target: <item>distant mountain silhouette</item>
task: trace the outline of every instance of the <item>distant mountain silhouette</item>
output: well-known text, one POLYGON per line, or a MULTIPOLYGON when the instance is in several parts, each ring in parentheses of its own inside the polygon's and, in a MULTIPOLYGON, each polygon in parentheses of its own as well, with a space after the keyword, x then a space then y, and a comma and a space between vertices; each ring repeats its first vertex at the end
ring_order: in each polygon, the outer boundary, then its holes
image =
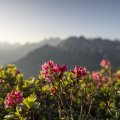
POLYGON ((53 46, 46 45, 36 49, 28 54, 23 58, 16 62, 14 62, 17 66, 25 75, 25 77, 37 75, 38 74, 42 64, 47 61, 51 59, 59 64, 66 64, 70 69, 74 67, 74 65, 82 65, 87 67, 89 71, 90 70, 95 70, 100 68, 99 65, 100 60, 103 58, 107 58, 111 61, 113 66, 120 66, 120 42, 118 41, 112 41, 105 39, 100 38, 92 39, 87 39, 83 37, 78 37, 80 38, 75 37, 71 37, 67 39, 62 41, 61 42, 61 43, 56 46, 53 47, 53 46))
POLYGON ((0 65, 4 65, 8 63, 12 63, 10 62, 18 60, 26 56, 29 52, 41 47, 47 44, 51 46, 55 46, 59 44, 61 40, 58 38, 49 38, 51 39, 47 39, 42 41, 38 43, 26 43, 25 45, 17 44, 1 43, 0 44, 0 65))

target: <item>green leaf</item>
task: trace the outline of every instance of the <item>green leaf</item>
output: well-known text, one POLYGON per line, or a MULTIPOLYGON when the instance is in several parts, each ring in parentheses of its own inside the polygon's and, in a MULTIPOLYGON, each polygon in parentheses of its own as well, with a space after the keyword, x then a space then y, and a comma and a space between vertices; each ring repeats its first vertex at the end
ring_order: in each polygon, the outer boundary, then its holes
POLYGON ((35 94, 31 94, 31 95, 23 100, 23 102, 28 108, 29 109, 33 106, 36 100, 36 95, 35 94))

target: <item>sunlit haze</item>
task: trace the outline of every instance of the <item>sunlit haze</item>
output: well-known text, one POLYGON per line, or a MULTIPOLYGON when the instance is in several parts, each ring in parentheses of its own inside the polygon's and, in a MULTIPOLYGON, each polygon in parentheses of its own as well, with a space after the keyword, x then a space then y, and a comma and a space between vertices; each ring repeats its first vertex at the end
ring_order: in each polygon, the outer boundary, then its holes
POLYGON ((71 36, 78 36, 83 35, 87 37, 100 37, 114 39, 120 39, 120 1, 118 0, 0 0, 0 42, 4 42, 6 41, 10 43, 14 43, 37 42, 46 38, 52 37, 56 37, 65 38, 71 36))

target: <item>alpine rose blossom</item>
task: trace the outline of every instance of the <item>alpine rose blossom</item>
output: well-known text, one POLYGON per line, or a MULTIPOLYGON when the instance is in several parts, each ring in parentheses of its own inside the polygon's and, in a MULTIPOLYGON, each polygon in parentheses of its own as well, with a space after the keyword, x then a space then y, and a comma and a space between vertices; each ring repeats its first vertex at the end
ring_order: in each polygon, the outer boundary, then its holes
POLYGON ((43 66, 42 64, 42 74, 45 79, 45 81, 50 82, 51 82, 55 74, 60 75, 62 75, 67 69, 68 68, 64 65, 61 66, 55 63, 51 60, 49 61, 46 63, 45 62, 43 66))
POLYGON ((67 69, 68 68, 64 65, 61 66, 57 64, 53 67, 53 71, 58 74, 60 74, 64 73, 67 69))
POLYGON ((110 67, 111 65, 110 61, 107 59, 103 59, 102 61, 101 59, 100 66, 105 67, 110 67))
POLYGON ((17 91, 13 89, 11 93, 7 93, 7 96, 4 102, 5 109, 10 108, 14 106, 14 107, 18 104, 22 102, 23 98, 23 95, 21 91, 19 90, 17 91))
POLYGON ((106 82, 108 81, 108 77, 106 76, 102 76, 101 81, 105 83, 106 82))
POLYGON ((87 74, 87 69, 85 67, 81 66, 80 67, 76 66, 75 67, 73 71, 70 71, 74 74, 76 78, 80 78, 86 76, 87 74))
POLYGON ((92 76, 93 80, 98 81, 101 79, 100 74, 98 71, 94 71, 93 73, 92 71, 92 76))
POLYGON ((92 76, 92 77, 95 82, 97 86, 98 89, 99 87, 104 86, 102 85, 108 81, 108 77, 106 76, 101 75, 100 72, 96 71, 93 71, 92 76))
POLYGON ((53 72, 53 68, 55 65, 55 63, 54 62, 50 60, 50 62, 49 60, 46 64, 45 62, 43 66, 42 64, 42 74, 45 79, 45 81, 50 82, 52 81, 52 78, 54 74, 53 72))

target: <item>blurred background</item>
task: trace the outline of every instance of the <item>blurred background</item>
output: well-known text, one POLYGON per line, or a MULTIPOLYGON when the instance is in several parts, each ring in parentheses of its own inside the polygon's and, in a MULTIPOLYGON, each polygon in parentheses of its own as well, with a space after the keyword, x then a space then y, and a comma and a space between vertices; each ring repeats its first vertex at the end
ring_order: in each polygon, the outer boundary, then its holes
POLYGON ((60 64, 65 64, 71 69, 75 65, 81 65, 86 66, 88 70, 95 70, 99 69, 99 63, 102 58, 106 58, 110 60, 115 68, 118 68, 120 65, 120 7, 120 1, 116 0, 0 0, 0 65, 6 66, 8 64, 15 64, 19 69, 19 70, 25 74, 25 77, 34 76, 38 75, 42 64, 50 59, 60 64))

